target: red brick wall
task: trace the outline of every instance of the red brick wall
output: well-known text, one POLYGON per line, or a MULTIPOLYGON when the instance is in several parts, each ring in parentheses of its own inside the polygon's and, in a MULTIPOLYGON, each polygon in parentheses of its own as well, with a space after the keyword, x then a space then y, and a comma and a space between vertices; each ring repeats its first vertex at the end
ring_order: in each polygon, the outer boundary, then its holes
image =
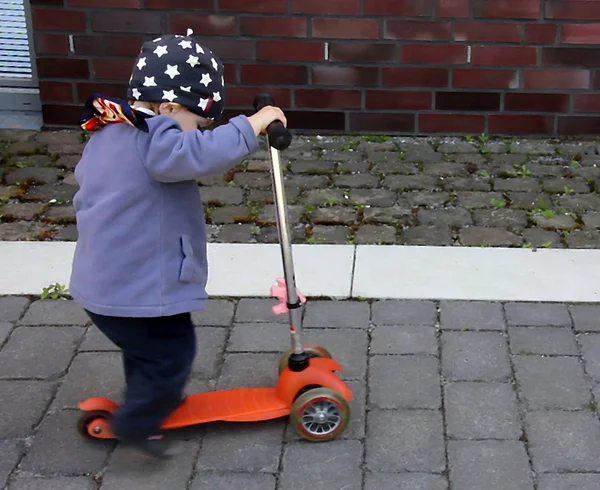
POLYGON ((226 62, 227 101, 230 114, 249 110, 255 92, 268 89, 288 112, 291 128, 324 132, 468 133, 525 134, 595 134, 600 132, 600 10, 599 0, 31 0, 44 116, 47 125, 71 125, 81 113, 82 103, 92 90, 123 97, 132 64, 142 42, 164 32, 183 33, 189 27, 226 62))

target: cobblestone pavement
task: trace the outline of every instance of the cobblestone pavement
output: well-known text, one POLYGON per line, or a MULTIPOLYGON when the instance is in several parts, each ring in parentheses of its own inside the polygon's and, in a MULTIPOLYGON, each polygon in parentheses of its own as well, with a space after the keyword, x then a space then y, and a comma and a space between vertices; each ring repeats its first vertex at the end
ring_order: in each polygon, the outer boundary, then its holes
MULTIPOLYGON (((384 244, 595 248, 600 246, 600 157, 595 141, 553 141, 506 139, 491 140, 482 135, 470 138, 298 137, 285 153, 287 193, 295 243, 379 243, 384 244)), ((75 240, 77 236, 71 202, 77 188, 72 172, 85 144, 83 135, 77 132, 48 132, 6 131, 0 134, 1 165, 0 170, 0 240, 75 240)), ((212 242, 275 242, 277 238, 267 151, 263 150, 232 171, 202 180, 201 186, 212 242)))
MULTIPOLYGON (((600 394, 600 306, 520 303, 405 301, 311 301, 304 312, 305 340, 324 344, 345 367, 344 376, 354 393, 351 424, 340 439, 323 445, 300 441, 284 419, 257 424, 216 424, 176 432, 186 451, 178 458, 163 465, 147 461, 111 443, 84 440, 75 431, 77 401, 92 395, 119 396, 123 385, 119 355, 71 301, 0 297, 0 489, 82 490, 128 488, 160 489, 265 490, 330 489, 337 490, 479 490, 486 488, 509 490, 595 490, 600 488, 600 423, 597 404, 600 394)), ((204 312, 195 313, 199 350, 190 391, 274 384, 279 353, 288 346, 287 327, 270 314, 270 299, 212 300, 204 312)))

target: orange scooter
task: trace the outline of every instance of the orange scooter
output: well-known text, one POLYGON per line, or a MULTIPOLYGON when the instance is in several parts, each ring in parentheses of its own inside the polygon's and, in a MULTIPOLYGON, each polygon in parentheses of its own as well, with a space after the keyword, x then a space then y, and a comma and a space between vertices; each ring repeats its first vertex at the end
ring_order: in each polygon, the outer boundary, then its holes
MULTIPOLYGON (((188 396, 181 405, 164 420, 162 429, 174 429, 216 421, 243 422, 263 421, 289 416, 291 425, 302 438, 314 442, 331 441, 343 433, 349 423, 350 411, 348 403, 352 398, 351 389, 334 373, 343 371, 341 365, 333 359, 326 349, 318 345, 303 345, 301 338, 302 305, 306 300, 296 287, 283 178, 279 152, 289 147, 293 137, 280 121, 275 121, 267 128, 277 219, 277 224, 285 277, 277 279, 277 285, 271 287, 271 294, 281 301, 273 307, 273 314, 288 313, 290 321, 291 348, 282 355, 279 365, 279 378, 275 387, 244 388, 195 394, 188 396)), ((115 439, 109 422, 119 406, 113 401, 105 398, 90 398, 80 403, 79 408, 84 412, 79 420, 78 429, 84 436, 95 439, 115 439)), ((267 94, 260 94, 253 103, 256 110, 268 105, 275 105, 273 99, 267 94)))

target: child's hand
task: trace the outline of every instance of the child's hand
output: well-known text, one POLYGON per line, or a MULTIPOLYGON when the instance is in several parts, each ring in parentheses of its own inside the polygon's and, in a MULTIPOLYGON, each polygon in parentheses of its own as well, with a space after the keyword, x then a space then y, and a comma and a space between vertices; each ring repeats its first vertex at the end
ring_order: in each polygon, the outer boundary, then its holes
POLYGON ((247 117, 255 132, 257 136, 261 133, 265 133, 268 126, 274 121, 278 120, 282 122, 284 126, 287 126, 287 121, 282 110, 277 107, 270 106, 266 106, 251 116, 247 117))

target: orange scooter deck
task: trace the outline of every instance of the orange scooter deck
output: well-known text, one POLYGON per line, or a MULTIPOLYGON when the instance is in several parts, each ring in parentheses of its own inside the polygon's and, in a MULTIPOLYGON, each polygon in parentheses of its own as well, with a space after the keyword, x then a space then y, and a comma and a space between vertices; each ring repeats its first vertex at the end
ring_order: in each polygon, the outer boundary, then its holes
POLYGON ((247 422, 268 420, 289 415, 290 407, 283 401, 277 397, 276 388, 247 388, 223 391, 219 391, 196 394, 188 396, 183 404, 175 410, 163 424, 164 429, 172 429, 192 425, 217 421, 238 422, 247 422))
MULTIPOLYGON (((256 388, 244 388, 189 395, 185 400, 162 424, 163 429, 172 429, 217 421, 242 422, 264 421, 286 416, 290 414, 294 397, 306 386, 324 386, 335 390, 347 400, 352 400, 352 393, 345 383, 335 375, 335 371, 342 371, 341 366, 334 359, 317 358, 309 360, 309 367, 303 371, 296 373, 286 369, 281 373, 276 387, 256 388)), ((113 413, 118 409, 117 403, 105 398, 92 398, 81 402, 78 407, 84 411, 101 411, 113 413)), ((109 421, 98 421, 95 425, 102 425, 101 434, 93 437, 112 439, 114 437, 111 431, 109 421)))

